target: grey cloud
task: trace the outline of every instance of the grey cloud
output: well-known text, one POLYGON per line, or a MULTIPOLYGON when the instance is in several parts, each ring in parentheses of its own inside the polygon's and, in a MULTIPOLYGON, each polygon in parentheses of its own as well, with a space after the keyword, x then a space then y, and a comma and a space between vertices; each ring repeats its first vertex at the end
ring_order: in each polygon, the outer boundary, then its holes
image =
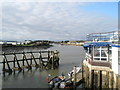
POLYGON ((2 35, 3 39, 9 39, 13 40, 14 39, 18 40, 31 39, 38 39, 57 40, 66 40, 71 39, 69 40, 78 39, 85 39, 86 34, 88 33, 105 31, 109 31, 117 28, 117 20, 111 18, 103 15, 100 15, 96 14, 96 15, 89 13, 82 11, 84 10, 79 9, 79 12, 76 8, 76 5, 84 5, 84 3, 38 3, 34 2, 26 3, 19 3, 15 2, 17 3, 7 3, 3 4, 3 15, 2 19, 3 29, 2 35))

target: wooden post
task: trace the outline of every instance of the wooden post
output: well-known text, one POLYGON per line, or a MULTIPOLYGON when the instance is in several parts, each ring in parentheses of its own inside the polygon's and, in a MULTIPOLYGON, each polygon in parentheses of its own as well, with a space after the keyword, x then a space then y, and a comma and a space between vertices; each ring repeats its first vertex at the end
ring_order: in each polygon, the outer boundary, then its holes
POLYGON ((39 53, 39 64, 40 68, 42 68, 41 59, 42 59, 41 54, 41 50, 39 53))
POLYGON ((4 57, 8 67, 10 73, 11 71, 12 73, 12 69, 11 69, 9 64, 7 60, 7 58, 4 52, 4 57))
POLYGON ((55 60, 54 52, 51 54, 53 54, 52 61, 52 69, 54 69, 54 62, 55 64, 54 58, 55 60))
POLYGON ((13 67, 14 69, 15 67, 15 57, 14 55, 13 67))
POLYGON ((50 51, 48 49, 48 62, 50 58, 50 51))
POLYGON ((113 89, 114 85, 113 87, 114 83, 114 75, 113 74, 115 73, 111 72, 111 89, 113 89))
POLYGON ((32 57, 31 60, 31 62, 33 58, 34 61, 36 66, 38 66, 38 65, 32 52, 31 53, 32 57))
POLYGON ((39 62, 42 68, 43 68, 44 64, 43 60, 42 59, 42 52, 40 50, 40 53, 39 62))
POLYGON ((23 57, 25 60, 27 64, 29 69, 32 69, 27 60, 25 53, 23 52, 24 57, 23 55, 23 57))
POLYGON ((94 70, 92 70, 91 75, 91 86, 92 90, 94 90, 94 70))
POLYGON ((5 58, 3 58, 3 69, 2 69, 4 72, 5 68, 5 58))
POLYGON ((118 75, 116 75, 116 88, 118 88, 118 75))
POLYGON ((106 83, 106 88, 109 88, 109 73, 110 72, 106 71, 106 80, 107 78, 106 83))
POLYGON ((99 90, 102 90, 102 72, 101 69, 99 75, 100 73, 99 77, 100 75, 99 79, 100 77, 99 81, 100 79, 99 84, 99 90))
POLYGON ((23 68, 25 66, 24 59, 25 61, 24 56, 23 54, 23 62, 22 60, 23 68))
POLYGON ((83 86, 84 82, 84 69, 83 60, 82 62, 82 77, 83 81, 82 88, 84 88, 84 84, 83 86))
POLYGON ((76 87, 76 66, 74 66, 74 90, 76 87))
POLYGON ((21 69, 18 59, 17 61, 17 57, 15 53, 14 52, 14 57, 17 63, 19 70, 22 70, 22 67, 21 69))
POLYGON ((54 69, 54 55, 52 58, 52 69, 54 69))
MULTIPOLYGON (((32 54, 31 54, 30 66, 32 66, 32 60, 33 58, 32 58, 32 54)), ((32 52, 31 52, 32 53, 32 52)))

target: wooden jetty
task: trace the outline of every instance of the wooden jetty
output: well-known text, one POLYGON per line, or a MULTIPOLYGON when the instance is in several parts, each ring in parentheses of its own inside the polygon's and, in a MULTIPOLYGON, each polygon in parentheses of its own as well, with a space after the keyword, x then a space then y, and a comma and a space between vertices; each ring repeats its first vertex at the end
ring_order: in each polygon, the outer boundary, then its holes
POLYGON ((18 70, 20 71, 24 69, 25 68, 32 69, 32 67, 35 67, 43 69, 43 68, 48 69, 54 69, 58 67, 59 65, 59 53, 56 49, 56 51, 40 51, 24 52, 8 53, 4 53, 0 54, 2 56, 3 56, 2 60, 0 60, 0 64, 3 64, 3 72, 12 72, 14 70, 18 70))

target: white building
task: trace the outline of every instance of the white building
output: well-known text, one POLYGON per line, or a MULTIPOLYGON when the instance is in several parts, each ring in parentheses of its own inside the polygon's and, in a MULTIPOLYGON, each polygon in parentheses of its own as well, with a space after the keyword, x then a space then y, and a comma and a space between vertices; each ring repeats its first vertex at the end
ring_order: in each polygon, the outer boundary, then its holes
POLYGON ((100 34, 100 38, 99 35, 97 35, 98 33, 95 35, 93 34, 92 33, 90 37, 91 41, 91 42, 86 43, 85 42, 84 47, 86 51, 86 62, 87 62, 92 66, 96 66, 108 68, 112 70, 116 75, 120 75, 120 43, 119 45, 120 41, 120 35, 119 31, 115 31, 117 32, 112 32, 112 35, 110 32, 108 33, 109 35, 105 38, 105 34, 107 35, 107 33, 103 33, 104 35, 103 35, 104 37, 102 37, 102 33, 101 32, 100 34), (97 41, 92 40, 94 40, 96 35, 98 37, 96 37, 97 39, 97 41), (92 39, 92 37, 93 35, 93 38, 93 39, 92 39), (111 37, 108 37, 109 36, 111 37))
POLYGON ((120 76, 120 45, 112 45, 112 70, 113 70, 115 74, 119 74, 120 76))

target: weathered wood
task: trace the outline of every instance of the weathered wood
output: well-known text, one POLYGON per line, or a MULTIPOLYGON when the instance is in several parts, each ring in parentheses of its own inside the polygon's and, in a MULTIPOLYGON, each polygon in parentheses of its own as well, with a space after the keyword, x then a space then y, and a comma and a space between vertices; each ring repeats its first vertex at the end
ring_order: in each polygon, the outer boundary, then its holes
MULTIPOLYGON (((32 52, 31 53, 31 57, 34 61, 36 65, 37 66, 38 66, 37 62, 32 52)), ((32 60, 31 61, 32 63, 32 60)))
MULTIPOLYGON (((32 51, 33 54, 34 53, 40 53, 38 52, 44 53, 48 53, 48 51, 32 51)), ((0 55, 5 55, 3 54, 8 55, 13 55, 14 53, 15 52, 11 53, 4 53, 4 52, 1 54, 0 55)), ((23 52, 17 52, 14 54, 23 54, 23 52)), ((24 54, 31 53, 31 52, 24 52, 24 54)), ((54 51, 49 51, 52 53, 54 51)))
POLYGON ((29 69, 31 69, 31 67, 28 62, 28 61, 24 52, 23 53, 23 58, 26 62, 29 69))
POLYGON ((109 73, 110 72, 106 71, 106 80, 107 78, 106 83, 106 88, 109 88, 109 73))
POLYGON ((92 81, 91 79, 91 86, 92 90, 94 90, 94 70, 92 70, 91 75, 92 73, 91 77, 92 81))
POLYGON ((14 54, 14 59, 15 57, 14 63, 16 60, 19 70, 22 70, 22 67, 21 69, 18 59, 17 61, 17 57, 15 53, 14 54))
POLYGON ((2 62, 0 62, 1 63, 3 64, 3 71, 7 70, 5 68, 5 64, 7 64, 8 70, 11 70, 12 71, 13 68, 13 70, 22 70, 24 68, 32 69, 31 65, 32 66, 43 68, 49 68, 47 67, 54 69, 56 67, 58 67, 59 63, 59 58, 60 57, 55 57, 59 55, 57 55, 55 56, 54 52, 52 51, 37 51, 35 52, 24 52, 10 53, 4 54, 6 53, 0 55, 4 55, 2 56, 4 57, 2 62), (9 57, 10 55, 14 56, 13 59, 9 60, 8 61, 6 56, 8 55, 9 57), (34 53, 38 53, 39 55, 39 57, 35 57, 34 53), (12 69, 10 67, 10 65, 8 64, 13 63, 13 67, 12 69), (20 59, 18 59, 18 56, 16 56, 21 54, 22 55, 20 59), (45 53, 46 53, 46 56, 43 57, 42 54, 45 53), (29 54, 29 56, 25 55, 28 54, 29 54), (19 63, 22 62, 22 64, 19 63), (16 66, 17 64, 17 68, 16 66), (34 63, 36 64, 33 64, 34 63))
POLYGON ((52 53, 53 57, 52 55, 52 69, 54 69, 54 53, 52 53))
POLYGON ((7 64, 8 70, 6 69, 2 70, 8 72, 12 72, 12 69, 11 69, 7 59, 6 55, 4 54, 5 63, 7 64))
POLYGON ((3 69, 2 69, 4 72, 5 68, 5 58, 3 58, 3 69))
POLYGON ((102 90, 102 71, 100 71, 100 80, 99 83, 100 81, 99 89, 102 90))

